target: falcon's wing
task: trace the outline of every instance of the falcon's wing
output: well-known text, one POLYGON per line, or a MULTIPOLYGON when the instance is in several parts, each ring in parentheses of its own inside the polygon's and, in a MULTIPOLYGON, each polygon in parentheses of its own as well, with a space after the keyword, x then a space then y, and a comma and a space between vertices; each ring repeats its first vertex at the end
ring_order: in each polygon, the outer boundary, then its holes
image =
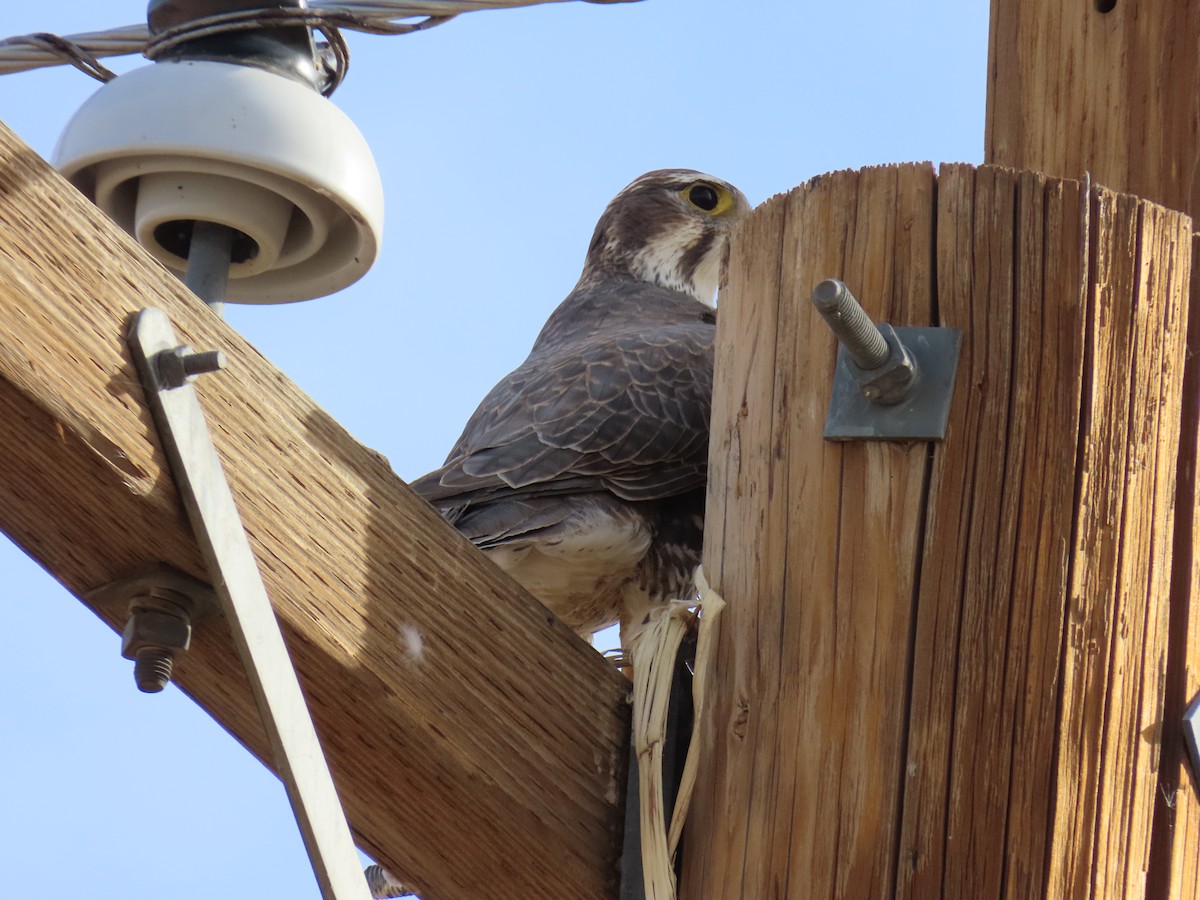
POLYGON ((464 507, 500 496, 539 496, 605 489, 628 500, 652 500, 704 485, 706 471, 714 325, 696 320, 639 330, 631 326, 606 334, 592 334, 585 344, 570 344, 534 354, 490 392, 467 425, 443 467, 412 483, 417 492, 441 508, 464 507))

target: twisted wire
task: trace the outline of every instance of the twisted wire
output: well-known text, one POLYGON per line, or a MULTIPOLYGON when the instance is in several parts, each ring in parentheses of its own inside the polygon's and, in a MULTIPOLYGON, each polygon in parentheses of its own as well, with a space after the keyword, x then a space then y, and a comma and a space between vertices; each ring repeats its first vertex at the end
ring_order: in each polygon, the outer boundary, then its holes
MULTIPOLYGON (((572 0, 371 0, 313 0, 306 10, 271 9, 219 15, 191 22, 151 38, 147 26, 142 24, 64 36, 42 33, 18 36, 0 40, 0 75, 63 64, 71 65, 103 82, 116 76, 99 59, 140 53, 153 58, 183 41, 221 32, 274 24, 306 25, 323 33, 333 58, 325 91, 330 94, 344 76, 349 54, 338 28, 382 35, 408 34, 439 25, 462 13, 491 9, 517 8, 572 0), (399 20, 419 19, 413 23, 399 20)), ((582 0, 593 3, 634 2, 638 0, 582 0)))
POLYGON ((5 43, 18 47, 25 46, 59 61, 69 64, 98 80, 106 82, 115 78, 116 74, 106 67, 93 55, 71 40, 51 33, 40 32, 9 38, 5 43))

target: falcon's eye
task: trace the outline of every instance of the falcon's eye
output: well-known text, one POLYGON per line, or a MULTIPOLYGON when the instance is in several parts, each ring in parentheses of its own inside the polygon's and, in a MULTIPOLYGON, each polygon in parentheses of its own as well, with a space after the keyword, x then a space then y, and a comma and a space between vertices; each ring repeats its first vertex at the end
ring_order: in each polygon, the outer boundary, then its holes
POLYGON ((736 206, 735 194, 729 188, 707 181, 696 181, 679 190, 678 195, 691 207, 713 217, 721 216, 728 212, 736 206))
POLYGON ((701 183, 693 186, 688 190, 687 197, 690 203, 701 210, 709 212, 715 210, 721 200, 717 190, 710 185, 701 183))

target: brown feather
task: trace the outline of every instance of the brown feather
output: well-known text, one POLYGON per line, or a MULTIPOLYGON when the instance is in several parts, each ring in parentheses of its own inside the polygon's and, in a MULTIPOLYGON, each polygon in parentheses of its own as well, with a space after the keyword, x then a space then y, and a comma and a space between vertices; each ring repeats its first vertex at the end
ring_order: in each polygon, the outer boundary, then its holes
POLYGON ((411 485, 465 534, 576 629, 591 630, 658 599, 681 596, 700 557, 716 318, 712 307, 673 285, 686 284, 714 253, 723 254, 730 226, 749 208, 735 188, 691 170, 667 170, 646 174, 616 196, 598 223, 579 284, 548 319, 526 360, 488 392, 441 467, 411 485), (736 203, 724 218, 688 206, 679 193, 695 182, 723 186, 736 203), (662 271, 668 286, 641 279, 637 273, 662 271))

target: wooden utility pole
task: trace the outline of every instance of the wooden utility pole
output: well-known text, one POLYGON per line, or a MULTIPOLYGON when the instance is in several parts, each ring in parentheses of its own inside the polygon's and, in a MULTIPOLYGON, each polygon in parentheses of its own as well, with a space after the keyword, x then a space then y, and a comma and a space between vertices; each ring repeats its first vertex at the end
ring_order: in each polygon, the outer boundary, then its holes
POLYGON ((757 209, 736 238, 720 319, 705 560, 710 582, 728 601, 701 741, 705 756, 685 844, 683 897, 694 900, 764 897, 1047 898, 1144 896, 1155 804, 1167 657, 1172 534, 1192 231, 1188 217, 1103 188, 999 168, 947 167, 936 178, 927 164, 826 175, 757 209), (808 301, 812 286, 828 276, 844 279, 877 321, 962 328, 963 350, 946 442, 835 444, 821 439, 832 379, 834 341, 808 301))
MULTIPOLYGON (((1073 178, 1086 171, 1099 183, 1152 200, 1200 220, 1200 3, 1121 0, 1061 3, 1050 0, 992 0, 986 146, 986 161, 1073 178)), ((1200 559, 1195 551, 1197 430, 1200 414, 1200 359, 1187 367, 1183 392, 1170 634, 1160 768, 1148 897, 1200 897, 1200 803, 1182 751, 1179 724, 1185 705, 1200 689, 1200 616, 1193 609, 1200 572, 1200 559)), ((1189 346, 1192 357, 1200 350, 1200 265, 1193 273, 1189 346)))
POLYGON ((985 152, 985 162, 1020 168, 1032 168, 1055 176, 1077 178, 1087 171, 1095 182, 1200 218, 1200 5, 1186 0, 1071 0, 993 0, 991 7, 985 152))
MULTIPOLYGON (((359 845, 421 891, 424 899, 569 897, 609 900, 615 891, 628 730, 628 681, 466 542, 392 473, 385 459, 363 447, 8 130, 0 130, 0 528, 113 627, 123 627, 127 609, 99 604, 91 590, 162 561, 206 579, 125 341, 132 315, 150 305, 167 311, 180 338, 197 350, 223 350, 231 367, 196 384, 214 437, 359 845)), ((225 622, 212 617, 199 624, 175 681, 268 765, 272 754, 225 622)))
POLYGON ((1200 313, 1195 310, 1192 220, 1200 204, 1200 6, 1137 0, 993 0, 986 161, 1026 169, 902 166, 823 176, 758 208, 735 239, 719 325, 705 562, 710 582, 728 601, 701 741, 705 755, 686 839, 682 896, 687 900, 836 897, 972 900, 1200 896, 1200 809, 1182 755, 1178 717, 1198 685, 1200 625, 1190 609, 1200 561, 1194 543, 1200 313), (834 341, 808 302, 811 288, 825 277, 843 278, 877 321, 962 328, 963 347, 948 433, 942 444, 830 444, 820 438, 832 381, 834 341))

